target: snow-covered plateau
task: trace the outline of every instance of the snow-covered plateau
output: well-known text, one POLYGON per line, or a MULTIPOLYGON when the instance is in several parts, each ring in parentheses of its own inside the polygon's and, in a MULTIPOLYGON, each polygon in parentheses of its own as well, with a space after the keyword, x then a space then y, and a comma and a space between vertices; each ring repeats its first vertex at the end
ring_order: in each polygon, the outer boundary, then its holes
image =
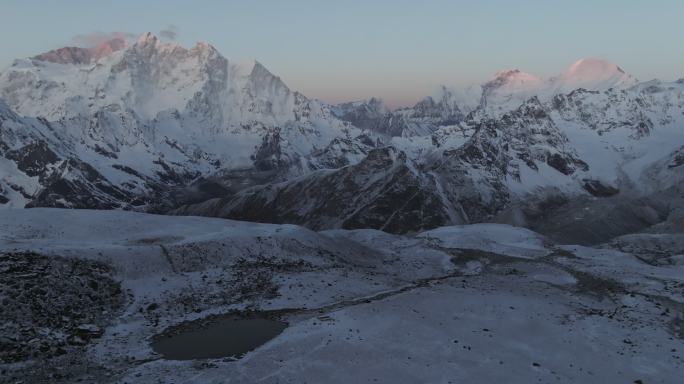
MULTIPOLYGON (((658 235, 626 240, 632 250, 622 251, 610 244, 594 248, 556 244, 530 230, 499 224, 445 227, 412 236, 394 235, 371 229, 314 232, 299 226, 260 224, 211 218, 165 216, 126 212, 35 208, 27 210, 6 210, 0 218, 0 258, 3 320, 0 331, 3 382, 43 382, 190 383, 375 382, 386 383, 531 382, 678 383, 684 366, 684 265, 680 257, 667 262, 646 263, 637 250, 658 235), (227 358, 181 361, 164 359, 150 347, 155 335, 176 324, 232 311, 272 311, 289 325, 283 333, 238 360, 227 358)), ((670 235, 671 247, 684 247, 684 238, 670 235)))

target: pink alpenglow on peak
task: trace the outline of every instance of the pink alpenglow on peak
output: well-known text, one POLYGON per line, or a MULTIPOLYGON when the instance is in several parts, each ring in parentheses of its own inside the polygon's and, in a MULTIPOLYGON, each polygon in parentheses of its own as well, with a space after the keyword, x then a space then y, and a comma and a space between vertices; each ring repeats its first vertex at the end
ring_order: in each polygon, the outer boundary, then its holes
POLYGON ((125 49, 128 45, 125 39, 121 38, 115 38, 113 39, 101 42, 94 46, 89 48, 77 47, 65 47, 53 50, 33 57, 34 60, 44 61, 58 64, 79 65, 86 65, 91 64, 118 51, 125 49))
POLYGON ((60 64, 85 65, 90 64, 92 57, 92 53, 90 49, 78 47, 65 47, 56 49, 34 56, 33 59, 36 60, 60 64))
POLYGON ((125 49, 128 45, 125 39, 121 38, 116 38, 111 40, 103 42, 92 48, 90 50, 93 55, 95 61, 108 56, 115 52, 125 49))
POLYGON ((591 90, 603 90, 611 88, 624 88, 637 84, 638 80, 632 76, 624 72, 621 68, 616 65, 603 60, 591 58, 579 59, 565 71, 553 80, 556 85, 558 90, 562 92, 568 92, 578 88, 583 88, 591 90))
POLYGON ((532 97, 538 97, 541 101, 549 100, 555 95, 568 93, 580 88, 592 91, 605 91, 611 88, 625 89, 637 84, 638 80, 625 72, 619 67, 606 61, 597 59, 580 59, 556 77, 544 78, 529 74, 516 69, 510 70, 498 71, 492 79, 482 85, 482 97, 479 104, 491 112, 500 111, 507 111, 532 97))
POLYGON ((503 92, 511 92, 533 89, 538 89, 544 85, 544 79, 517 69, 511 70, 503 70, 496 72, 492 79, 482 85, 482 87, 485 92, 495 90, 503 92))

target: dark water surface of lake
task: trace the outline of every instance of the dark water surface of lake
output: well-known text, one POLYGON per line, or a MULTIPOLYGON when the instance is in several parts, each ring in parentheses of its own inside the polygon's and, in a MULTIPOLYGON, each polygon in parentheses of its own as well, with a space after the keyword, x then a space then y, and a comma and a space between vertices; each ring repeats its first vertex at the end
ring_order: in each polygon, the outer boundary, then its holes
POLYGON ((209 321, 204 320, 197 324, 189 323, 184 324, 175 331, 157 336, 153 339, 152 348, 166 359, 173 360, 182 360, 205 359, 228 357, 239 357, 263 344, 279 335, 288 326, 285 322, 258 317, 248 318, 242 318, 231 316, 227 316, 213 319, 209 321))

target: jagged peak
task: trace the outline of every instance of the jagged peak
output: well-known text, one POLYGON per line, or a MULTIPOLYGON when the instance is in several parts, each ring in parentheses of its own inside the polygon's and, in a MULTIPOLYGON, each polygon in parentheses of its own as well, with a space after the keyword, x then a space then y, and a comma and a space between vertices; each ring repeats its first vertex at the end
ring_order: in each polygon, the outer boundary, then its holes
POLYGON ((253 66, 250 73, 249 77, 253 79, 264 78, 271 78, 276 80, 282 82, 279 76, 276 76, 257 60, 253 60, 253 66))
POLYGON ((510 69, 506 70, 497 71, 491 79, 482 86, 485 87, 498 87, 506 85, 517 86, 536 85, 544 81, 540 77, 524 72, 518 69, 510 69))
POLYGON ((384 100, 381 98, 372 96, 371 98, 367 99, 367 104, 374 105, 383 105, 384 107, 384 100))
POLYGON ((125 39, 121 38, 115 38, 103 42, 90 49, 93 55, 93 59, 96 61, 104 57, 106 57, 116 52, 124 49, 128 47, 128 44, 125 39))
POLYGON ((440 100, 443 98, 437 96, 431 95, 429 95, 424 97, 417 102, 416 102, 412 108, 417 108, 426 106, 431 105, 435 105, 439 102, 436 100, 440 100))
POLYGON ((598 90, 607 89, 613 87, 628 87, 636 84, 638 80, 625 72, 622 68, 605 60, 593 58, 584 58, 578 60, 556 78, 552 79, 559 87, 567 91, 578 88, 585 88, 591 90, 598 90))
POLYGON ((139 37, 136 42, 136 44, 140 45, 155 44, 159 41, 158 37, 151 32, 146 32, 139 36, 139 37))
POLYGON ((535 95, 527 99, 519 108, 519 110, 532 108, 539 109, 544 109, 544 105, 540 99, 539 96, 535 95))
POLYGON ((504 77, 510 77, 523 72, 518 69, 504 69, 496 72, 492 78, 493 79, 504 77))
POLYGON ((68 46, 48 51, 31 58, 35 60, 60 64, 71 64, 78 65, 89 64, 93 55, 90 49, 78 47, 68 46))
POLYGON ((458 102, 463 102, 461 100, 464 96, 464 90, 457 89, 448 87, 444 85, 441 85, 434 91, 430 97, 434 99, 439 101, 458 102))
POLYGON ((355 106, 370 105, 384 105, 384 101, 383 99, 378 97, 373 96, 369 98, 345 102, 338 104, 339 105, 351 105, 355 106))
POLYGON ((218 54, 218 50, 212 45, 207 42, 203 41, 199 41, 193 46, 191 50, 193 51, 205 53, 210 54, 218 54))
POLYGON ((101 42, 90 48, 70 46, 55 49, 32 57, 33 60, 48 62, 59 64, 74 65, 88 65, 100 59, 108 56, 127 47, 127 42, 122 38, 116 38, 101 42))
POLYGON ((255 73, 256 74, 264 72, 272 75, 270 71, 262 64, 257 60, 252 60, 252 68, 251 73, 255 73))
POLYGON ((625 72, 618 66, 602 59, 592 58, 581 58, 574 63, 563 73, 569 75, 600 75, 606 73, 618 73, 625 74, 625 72))

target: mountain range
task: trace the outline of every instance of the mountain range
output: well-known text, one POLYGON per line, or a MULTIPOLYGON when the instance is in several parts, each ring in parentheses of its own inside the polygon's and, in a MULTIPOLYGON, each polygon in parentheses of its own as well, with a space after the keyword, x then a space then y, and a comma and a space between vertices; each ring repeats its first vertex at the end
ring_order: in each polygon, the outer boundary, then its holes
POLYGON ((672 83, 656 80, 640 82, 617 66, 598 59, 581 59, 553 78, 543 78, 516 70, 499 71, 485 84, 461 89, 442 87, 410 108, 390 109, 378 98, 333 105, 301 95, 257 61, 242 63, 227 59, 209 44, 199 43, 188 49, 146 33, 130 44, 118 38, 94 48, 66 47, 17 61, 0 74, 0 208, 45 207, 120 209, 184 215, 205 215, 264 222, 300 224, 316 230, 340 228, 374 228, 394 233, 412 233, 445 225, 484 222, 499 222, 529 227, 555 238, 597 242, 654 225, 684 228, 684 79, 672 83))

